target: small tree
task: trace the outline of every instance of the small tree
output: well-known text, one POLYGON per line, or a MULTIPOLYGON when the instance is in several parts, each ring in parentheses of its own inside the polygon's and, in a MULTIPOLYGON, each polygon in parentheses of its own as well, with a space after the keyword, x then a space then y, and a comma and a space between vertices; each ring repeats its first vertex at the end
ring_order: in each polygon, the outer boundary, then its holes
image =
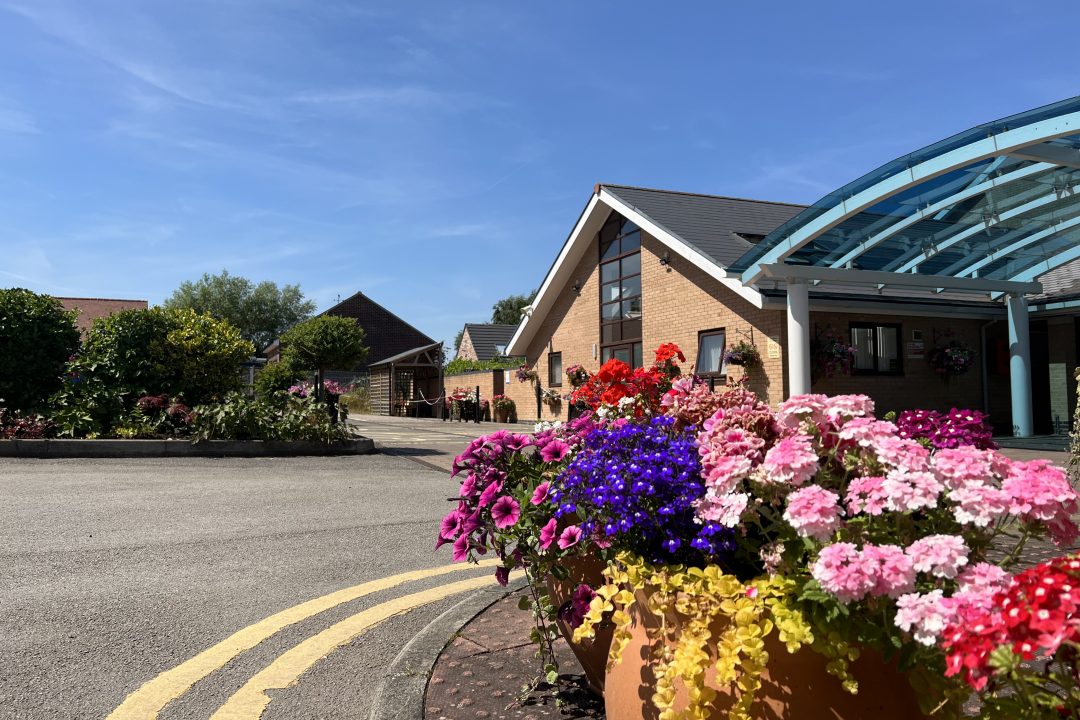
POLYGON ((218 275, 205 274, 196 282, 184 281, 163 304, 170 309, 188 309, 207 314, 228 322, 238 329, 243 337, 253 342, 259 351, 288 328, 310 317, 315 308, 314 302, 306 300, 298 285, 285 285, 280 287, 271 281, 264 281, 256 284, 246 278, 230 275, 226 269, 218 275))
POLYGON ((326 369, 351 367, 363 361, 367 355, 367 348, 364 344, 365 336, 364 330, 351 318, 323 315, 301 323, 286 331, 281 337, 283 359, 287 357, 301 367, 317 371, 317 396, 321 401, 324 397, 323 382, 326 369))
POLYGON ((522 314, 526 307, 535 299, 536 290, 527 295, 511 295, 498 301, 493 307, 491 322, 495 324, 517 325, 520 323, 522 314))
POLYGON ((75 324, 76 313, 64 310, 60 302, 51 296, 39 294, 25 289, 0 289, 0 404, 15 410, 35 410, 40 408, 51 393, 59 389, 66 360, 78 349, 80 337, 75 324))

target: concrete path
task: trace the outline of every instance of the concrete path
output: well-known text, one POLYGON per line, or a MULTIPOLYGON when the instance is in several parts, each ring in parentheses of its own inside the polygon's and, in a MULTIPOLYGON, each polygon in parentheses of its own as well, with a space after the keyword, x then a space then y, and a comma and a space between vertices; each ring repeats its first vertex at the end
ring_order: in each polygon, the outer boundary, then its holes
POLYGON ((387 454, 408 457, 431 468, 449 472, 454 459, 472 439, 504 428, 516 432, 532 432, 533 424, 508 424, 443 421, 435 419, 419 419, 363 415, 350 417, 349 421, 361 435, 375 440, 377 446, 387 454))

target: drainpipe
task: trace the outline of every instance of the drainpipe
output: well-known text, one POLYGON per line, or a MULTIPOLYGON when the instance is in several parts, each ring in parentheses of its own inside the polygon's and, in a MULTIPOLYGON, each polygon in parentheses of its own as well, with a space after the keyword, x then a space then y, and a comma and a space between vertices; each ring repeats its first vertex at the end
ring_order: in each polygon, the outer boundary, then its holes
POLYGON ((988 371, 987 334, 987 330, 999 321, 999 319, 994 319, 982 325, 980 329, 981 353, 980 351, 981 363, 981 372, 983 403, 983 412, 989 416, 990 412, 988 371))

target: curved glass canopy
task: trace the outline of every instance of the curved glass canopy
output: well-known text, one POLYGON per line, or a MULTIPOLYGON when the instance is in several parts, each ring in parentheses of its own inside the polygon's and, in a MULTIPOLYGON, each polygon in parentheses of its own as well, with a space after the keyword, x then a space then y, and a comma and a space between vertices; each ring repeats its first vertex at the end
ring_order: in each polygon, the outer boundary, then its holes
POLYGON ((965 285, 993 290, 996 283, 1031 282, 1052 269, 1080 257, 1080 101, 1078 97, 980 125, 888 163, 829 194, 769 234, 728 269, 750 284, 767 275, 776 277, 780 266, 806 266, 836 275, 833 270, 860 270, 948 278, 983 279, 985 283, 965 281, 965 285))

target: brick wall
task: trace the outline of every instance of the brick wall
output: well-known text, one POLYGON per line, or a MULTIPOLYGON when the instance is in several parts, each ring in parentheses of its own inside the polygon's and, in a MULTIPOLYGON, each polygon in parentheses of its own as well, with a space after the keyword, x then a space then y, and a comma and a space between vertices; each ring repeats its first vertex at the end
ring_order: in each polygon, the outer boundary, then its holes
POLYGON ((457 351, 456 358, 474 360, 478 359, 472 340, 468 331, 466 329, 463 333, 461 341, 457 351))
POLYGON ((852 374, 819 379, 813 385, 813 392, 829 394, 863 393, 873 398, 879 413, 917 408, 937 410, 947 410, 952 407, 980 409, 983 405, 980 347, 980 328, 986 321, 933 317, 916 317, 828 312, 811 312, 811 333, 830 327, 847 338, 850 321, 862 321, 901 325, 899 337, 903 373, 895 376, 852 374), (955 339, 976 351, 976 365, 967 373, 946 382, 930 367, 929 358, 930 349, 955 339), (924 349, 923 358, 910 357, 905 349, 911 341, 913 331, 922 331, 924 349))
POLYGON ((65 310, 76 310, 78 314, 76 324, 81 333, 85 334, 96 319, 106 317, 119 311, 132 309, 143 310, 148 309, 148 301, 142 300, 56 297, 65 310))

